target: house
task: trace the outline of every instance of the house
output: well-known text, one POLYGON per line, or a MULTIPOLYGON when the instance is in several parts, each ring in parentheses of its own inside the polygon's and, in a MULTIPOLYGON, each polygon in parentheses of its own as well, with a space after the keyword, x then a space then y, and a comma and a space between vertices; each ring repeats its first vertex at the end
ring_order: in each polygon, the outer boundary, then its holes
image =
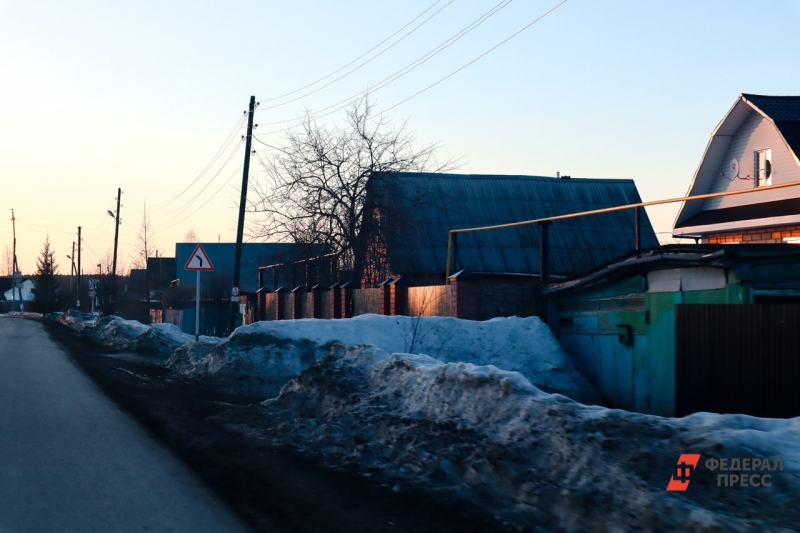
MULTIPOLYGON (((367 194, 362 245, 357 253, 356 272, 362 287, 370 287, 387 279, 401 277, 417 285, 444 284, 448 257, 448 231, 457 229, 510 223, 641 202, 633 179, 579 179, 566 176, 558 178, 538 176, 436 174, 426 173, 375 173, 371 179, 367 194)), ((552 277, 563 278, 588 270, 636 248, 636 210, 627 210, 554 222, 549 229, 550 272, 552 277)), ((458 234, 453 250, 450 273, 465 271, 486 278, 526 278, 526 282, 537 280, 541 274, 540 253, 540 232, 538 226, 529 225, 498 230, 458 234)), ((641 212, 640 237, 642 247, 656 246, 658 242, 647 216, 641 212)))
POLYGON ((19 301, 20 297, 23 302, 35 301, 35 297, 32 291, 35 287, 35 284, 32 278, 24 278, 21 284, 14 290, 12 296, 12 289, 10 288, 4 291, 4 300, 14 300, 19 301))
MULTIPOLYGON (((218 335, 227 332, 230 309, 236 243, 201 243, 213 267, 214 271, 201 273, 201 330, 203 334, 218 335)), ((327 249, 324 245, 314 244, 280 243, 243 243, 239 275, 239 316, 236 324, 247 324, 253 321, 255 296, 260 287, 260 279, 259 268, 267 264, 290 263, 316 255, 321 255, 327 249)), ((182 289, 196 286, 197 271, 188 271, 184 269, 198 243, 176 243, 174 278, 182 289)), ((188 333, 195 333, 195 308, 193 304, 181 309, 168 310, 165 319, 181 328, 188 333)), ((180 292, 179 296, 188 297, 194 300, 194 292, 175 291, 180 292)))
POLYGON ((566 281, 552 283, 543 289, 544 295, 556 303, 558 321, 550 320, 563 348, 576 360, 592 383, 600 390, 609 406, 666 416, 680 416, 698 411, 744 413, 757 416, 780 417, 800 416, 800 395, 796 386, 800 378, 800 327, 800 247, 789 244, 755 244, 747 246, 699 245, 671 245, 635 252, 566 281))
MULTIPOLYGON (((317 244, 275 243, 243 243, 240 267, 239 282, 239 292, 243 294, 254 293, 260 288, 259 281, 259 268, 265 265, 288 263, 323 254, 326 246, 317 244)), ((232 284, 232 274, 234 265, 235 243, 202 243, 203 248, 207 254, 214 268, 213 274, 203 274, 213 278, 223 277, 226 282, 222 298, 228 298, 232 284)), ((194 285, 196 281, 196 272, 183 269, 198 243, 176 243, 177 278, 181 280, 181 284, 189 284, 194 285)))
POLYGON ((176 278, 176 258, 164 257, 149 257, 147 260, 146 281, 149 285, 151 292, 162 292, 166 290, 170 287, 170 283, 176 278))
MULTIPOLYGON (((703 157, 691 183, 687 196, 734 191, 755 190, 762 187, 800 181, 800 96, 769 96, 741 94, 731 109, 714 130, 703 157)), ((677 237, 692 237, 704 243, 771 243, 800 241, 800 186, 685 202, 678 213, 672 234, 677 237)))

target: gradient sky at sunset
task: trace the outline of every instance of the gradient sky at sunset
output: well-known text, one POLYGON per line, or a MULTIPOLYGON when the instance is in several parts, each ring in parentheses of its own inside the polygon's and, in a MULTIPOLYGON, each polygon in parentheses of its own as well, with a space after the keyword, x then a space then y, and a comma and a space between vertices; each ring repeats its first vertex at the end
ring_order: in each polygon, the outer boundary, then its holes
MULTIPOLYGON (((175 244, 192 228, 204 241, 233 241, 244 147, 237 142, 245 131, 237 126, 251 94, 260 101, 256 134, 270 144, 281 144, 281 131, 306 111, 323 109, 371 87, 378 109, 388 109, 468 63, 557 5, 561 0, 472 1, 460 0, 236 2, 147 1, 135 2, 0 0, 0 244, 12 245, 11 208, 16 210, 19 263, 28 274, 48 232, 64 274, 78 225, 84 227, 84 272, 93 272, 112 246, 114 226, 106 211, 114 208, 117 187, 122 187, 121 259, 128 263, 146 201, 161 255, 173 256, 175 244), (496 12, 449 47, 386 87, 375 90, 379 82, 427 53, 494 8, 496 12), (286 96, 351 62, 427 10, 425 14, 384 44, 324 82, 286 96), (430 20, 359 70, 312 94, 308 94, 378 53, 433 14, 430 20), (215 165, 194 182, 233 131, 232 141, 215 165)), ((440 156, 461 158, 463 173, 554 175, 558 170, 576 177, 633 178, 644 200, 684 196, 712 131, 741 92, 775 95, 800 94, 797 53, 800 48, 800 1, 570 0, 510 41, 438 85, 387 112, 397 125, 407 120, 421 143, 441 143, 440 156)), ((662 240, 667 239, 678 205, 648 211, 662 240)), ((320 119, 331 124, 344 116, 339 112, 320 119)), ((250 180, 260 179, 256 158, 250 180)))

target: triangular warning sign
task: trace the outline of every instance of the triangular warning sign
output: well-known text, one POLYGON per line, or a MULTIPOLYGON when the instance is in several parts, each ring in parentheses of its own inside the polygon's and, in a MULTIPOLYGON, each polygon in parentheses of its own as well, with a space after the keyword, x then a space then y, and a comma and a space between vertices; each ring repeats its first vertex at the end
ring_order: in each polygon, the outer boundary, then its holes
POLYGON ((189 258, 183 270, 198 271, 213 271, 214 268, 201 244, 198 244, 189 258))

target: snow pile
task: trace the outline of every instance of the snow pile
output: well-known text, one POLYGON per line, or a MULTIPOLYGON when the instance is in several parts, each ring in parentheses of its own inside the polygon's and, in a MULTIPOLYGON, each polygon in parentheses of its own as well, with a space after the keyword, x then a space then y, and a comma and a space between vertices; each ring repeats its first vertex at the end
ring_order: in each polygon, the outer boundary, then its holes
MULTIPOLYGON (((126 320, 116 316, 108 316, 96 321, 90 321, 91 315, 70 310, 67 314, 61 316, 58 320, 100 345, 105 349, 112 352, 128 351, 164 357, 170 357, 180 346, 194 342, 195 337, 185 333, 175 325, 168 323, 156 323, 148 326, 134 320, 126 320)), ((214 337, 201 336, 201 341, 212 345, 218 343, 221 339, 214 337)))
POLYGON ((33 318, 43 318, 43 315, 41 313, 33 312, 22 312, 14 311, 16 312, 11 312, 4 314, 0 314, 0 317, 12 317, 33 318))
POLYGON ((86 327, 95 325, 97 320, 96 316, 90 313, 84 313, 70 308, 66 313, 63 313, 56 317, 57 321, 67 326, 76 331, 81 332, 86 327))
POLYGON ((562 349, 546 325, 538 318, 498 318, 481 322, 442 317, 418 317, 364 315, 353 318, 329 320, 311 319, 260 322, 237 328, 231 337, 204 356, 195 357, 187 349, 175 354, 167 364, 176 372, 202 380, 215 387, 230 392, 270 397, 276 395, 286 381, 297 376, 314 361, 323 358, 333 344, 351 345, 370 344, 390 353, 403 352, 423 353, 445 362, 461 362, 482 365, 490 364, 507 371, 518 371, 541 390, 563 394, 584 403, 597 403, 600 397, 596 390, 576 368, 572 360, 562 349))
MULTIPOLYGON (((423 355, 388 354, 372 346, 334 347, 326 357, 310 366, 299 378, 286 384, 278 397, 264 402, 255 414, 264 436, 323 457, 329 465, 382 473, 381 478, 399 490, 423 491, 447 499, 459 499, 512 528, 521 530, 594 531, 665 530, 699 531, 769 531, 800 527, 800 513, 797 503, 800 492, 800 418, 789 420, 760 419, 747 416, 698 414, 682 419, 670 419, 578 404, 561 395, 543 393, 518 373, 464 363, 444 363, 423 355), (785 470, 772 472, 772 487, 717 487, 716 473, 700 467, 694 472, 688 492, 667 492, 665 488, 682 453, 701 453, 701 464, 710 457, 784 457, 785 470)), ((252 412, 243 416, 252 425, 252 412)))

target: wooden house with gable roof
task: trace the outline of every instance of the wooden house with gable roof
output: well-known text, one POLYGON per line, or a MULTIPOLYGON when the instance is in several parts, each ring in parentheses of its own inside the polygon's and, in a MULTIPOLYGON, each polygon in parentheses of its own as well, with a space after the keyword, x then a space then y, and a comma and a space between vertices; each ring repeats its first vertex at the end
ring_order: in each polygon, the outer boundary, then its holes
MULTIPOLYGON (((712 133, 708 146, 692 181, 687 196, 743 190, 800 181, 800 96, 769 96, 741 94, 734 105, 712 133)), ((800 242, 800 187, 790 187, 751 194, 745 194, 687 202, 682 205, 675 222, 673 235, 677 237, 694 237, 706 244, 800 242)))

